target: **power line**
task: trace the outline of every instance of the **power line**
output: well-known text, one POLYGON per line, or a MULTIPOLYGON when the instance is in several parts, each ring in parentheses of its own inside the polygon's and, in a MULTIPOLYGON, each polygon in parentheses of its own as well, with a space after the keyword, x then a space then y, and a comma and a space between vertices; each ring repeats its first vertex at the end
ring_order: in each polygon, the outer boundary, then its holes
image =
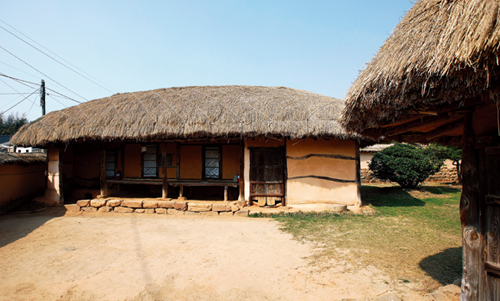
POLYGON ((18 71, 26 74, 32 77, 36 77, 35 78, 39 79, 39 77, 26 72, 13 66, 1 61, 0 62, 1 63, 18 71))
MULTIPOLYGON (((103 85, 100 84, 84 75, 70 67, 43 51, 21 38, 4 27, 0 25, 0 27, 12 35, 30 46, 38 51, 42 53, 63 66, 76 73, 91 82, 108 91, 109 92, 113 93, 115 92, 103 86, 104 85, 110 87, 101 81, 100 81, 103 85)), ((2 22, 11 28, 25 37, 59 58, 67 63, 77 69, 98 81, 99 80, 69 62, 48 49, 34 40, 32 39, 4 21, 0 20, 2 22)))
MULTIPOLYGON (((26 62, 9 51, 2 46, 0 46, 0 48, 1 48, 5 51, 19 60, 31 68, 35 70, 51 80, 55 83, 67 90, 80 97, 88 101, 89 100, 75 92, 61 84, 49 76, 32 66, 26 62)), ((79 103, 81 103, 80 101, 79 103)))
POLYGON ((39 89, 38 89, 34 91, 29 95, 24 98, 20 101, 16 103, 16 104, 12 106, 8 109, 1 113, 0 114, 1 115, 2 115, 8 111, 15 107, 22 102, 28 98, 36 92, 38 92, 39 89))

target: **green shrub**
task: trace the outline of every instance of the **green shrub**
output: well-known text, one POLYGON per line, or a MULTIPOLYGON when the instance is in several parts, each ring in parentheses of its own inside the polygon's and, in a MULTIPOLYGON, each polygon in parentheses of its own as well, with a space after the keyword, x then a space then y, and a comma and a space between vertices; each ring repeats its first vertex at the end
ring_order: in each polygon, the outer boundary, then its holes
POLYGON ((392 146, 385 149, 375 154, 372 159, 369 167, 375 177, 382 180, 388 180, 397 183, 404 188, 411 188, 415 187, 420 183, 424 181, 431 175, 438 171, 443 162, 439 163, 439 159, 430 152, 421 147, 407 144, 396 143, 392 146))

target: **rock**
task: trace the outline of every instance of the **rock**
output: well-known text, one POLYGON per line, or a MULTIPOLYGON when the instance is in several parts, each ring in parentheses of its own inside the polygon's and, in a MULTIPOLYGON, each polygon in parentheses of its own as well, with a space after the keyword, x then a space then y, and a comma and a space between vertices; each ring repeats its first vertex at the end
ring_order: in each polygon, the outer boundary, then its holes
POLYGON ((332 204, 328 204, 330 205, 327 205, 327 210, 330 212, 335 213, 339 213, 343 212, 347 210, 347 205, 332 204))
POLYGON ((143 201, 141 200, 123 200, 121 204, 122 207, 137 208, 142 208, 142 205, 143 201))
POLYGON ((153 201, 147 200, 149 201, 144 201, 142 205, 144 209, 145 208, 157 208, 158 206, 158 201, 153 201))
POLYGON ((239 206, 235 205, 231 205, 230 208, 231 206, 231 211, 234 212, 236 212, 240 210, 239 206))
POLYGON ((79 206, 75 204, 67 204, 69 205, 64 205, 64 206, 67 211, 76 212, 80 211, 80 206, 79 206))
POLYGON ((115 207, 114 210, 114 212, 121 213, 130 213, 134 212, 134 209, 125 207, 115 207))
POLYGON ((79 200, 75 203, 80 207, 86 207, 90 205, 90 200, 79 200))
POLYGON ((244 209, 246 210, 241 210, 234 213, 235 216, 244 216, 244 217, 248 216, 249 212, 249 210, 248 210, 244 209))
POLYGON ((167 213, 169 214, 176 215, 180 215, 184 214, 184 211, 173 209, 167 209, 167 213))
POLYGON ((200 213, 201 212, 187 211, 186 210, 185 214, 190 215, 199 215, 200 213))
POLYGON ((175 202, 176 201, 158 201, 158 207, 161 208, 174 208, 175 202))
POLYGON ((212 207, 212 204, 195 203, 191 203, 191 201, 188 205, 188 211, 197 212, 211 211, 212 207))
POLYGON ((89 212, 96 212, 97 210, 97 208, 93 207, 81 207, 82 211, 89 212))
POLYGON ((101 207, 97 210, 100 212, 109 212, 113 210, 113 207, 105 206, 101 207))
POLYGON ((97 208, 102 207, 106 205, 106 200, 102 199, 94 199, 90 201, 90 205, 91 207, 95 207, 97 208))
POLYGON ((122 201, 120 200, 108 200, 106 204, 108 206, 113 207, 117 207, 121 205, 122 201))
POLYGON ((181 201, 186 201, 187 199, 187 197, 180 197, 176 200, 181 201))
POLYGON ((167 213, 167 209, 163 208, 156 208, 155 211, 156 213, 161 214, 165 214, 167 213))
POLYGON ((147 208, 149 209, 144 209, 146 214, 154 214, 155 213, 155 209, 151 208, 147 208))
POLYGON ((133 212, 138 213, 144 213, 145 211, 145 209, 139 208, 140 209, 135 209, 135 211, 133 212))
POLYGON ((222 212, 231 211, 231 207, 230 205, 222 204, 213 204, 212 207, 212 211, 222 212))
POLYGON ((220 212, 219 215, 222 216, 233 216, 233 212, 220 212))
POLYGON ((236 205, 240 207, 245 207, 246 206, 246 202, 243 200, 242 201, 238 201, 237 200, 236 205))
POLYGON ((219 214, 219 212, 215 211, 209 211, 205 212, 200 212, 201 215, 212 216, 218 216, 219 214))
POLYGON ((389 294, 385 295, 379 297, 374 301, 402 301, 402 299, 398 296, 394 294, 389 294))
POLYGON ((180 202, 176 201, 174 205, 174 208, 177 210, 184 211, 188 210, 188 203, 186 202, 180 202))

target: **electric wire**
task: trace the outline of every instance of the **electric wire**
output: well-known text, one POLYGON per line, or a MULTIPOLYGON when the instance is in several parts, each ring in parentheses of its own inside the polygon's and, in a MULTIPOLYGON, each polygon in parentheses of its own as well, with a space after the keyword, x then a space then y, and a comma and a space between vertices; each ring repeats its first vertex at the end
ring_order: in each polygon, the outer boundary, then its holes
MULTIPOLYGON (((0 44, 0 48, 2 49, 22 62, 28 66, 51 80, 55 83, 67 90, 80 97, 83 99, 87 100, 89 100, 75 92, 61 84, 60 83, 44 73, 32 66, 26 62, 9 51, 2 46, 0 44)), ((80 101, 79 103, 81 103, 80 101)))
MULTIPOLYGON (((0 27, 15 37, 32 47, 43 54, 70 70, 81 76, 91 82, 112 93, 114 92, 112 91, 98 83, 84 75, 70 67, 61 62, 45 52, 34 46, 28 42, 13 33, 2 26, 0 24, 0 27)), ((6 23, 3 21, 2 21, 2 22, 6 23)))
POLYGON ((18 105, 19 104, 28 98, 36 92, 38 92, 39 89, 38 89, 34 91, 29 95, 24 98, 20 101, 16 103, 16 104, 12 106, 8 109, 4 111, 1 113, 0 114, 1 115, 2 115, 18 105))
POLYGON ((38 79, 39 79, 39 77, 26 72, 22 70, 11 65, 4 62, 0 61, 0 63, 12 68, 18 71, 26 74, 32 77, 34 77, 38 79))

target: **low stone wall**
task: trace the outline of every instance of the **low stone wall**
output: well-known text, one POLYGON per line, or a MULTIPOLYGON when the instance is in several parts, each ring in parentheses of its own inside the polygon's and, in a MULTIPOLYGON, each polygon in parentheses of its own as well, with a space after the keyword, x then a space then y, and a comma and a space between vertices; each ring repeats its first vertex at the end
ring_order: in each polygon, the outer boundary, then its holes
POLYGON ((248 216, 250 210, 244 209, 246 205, 245 201, 234 201, 227 204, 218 204, 190 202, 175 200, 131 200, 109 199, 94 199, 90 200, 81 200, 77 201, 77 206, 73 207, 75 211, 98 212, 136 213, 157 214, 202 214, 206 215, 241 216, 248 216))
MULTIPOLYGON (((458 182, 458 178, 456 168, 449 168, 445 166, 442 166, 439 172, 435 174, 430 176, 425 182, 443 182, 445 183, 458 182)), ((372 183, 373 184, 379 184, 390 183, 390 181, 385 181, 375 178, 372 173, 369 169, 361 169, 361 182, 364 184, 372 183)))

